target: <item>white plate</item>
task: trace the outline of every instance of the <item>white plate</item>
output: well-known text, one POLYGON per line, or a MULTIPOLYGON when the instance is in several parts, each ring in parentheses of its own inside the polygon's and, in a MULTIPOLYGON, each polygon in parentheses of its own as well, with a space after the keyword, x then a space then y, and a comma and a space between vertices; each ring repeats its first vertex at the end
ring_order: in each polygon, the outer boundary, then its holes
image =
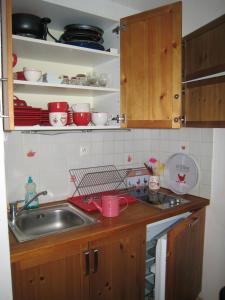
POLYGON ((176 153, 169 158, 166 164, 164 173, 166 182, 168 187, 175 193, 178 194, 185 194, 189 192, 197 185, 199 177, 199 169, 197 164, 193 158, 186 154, 182 153, 176 153))

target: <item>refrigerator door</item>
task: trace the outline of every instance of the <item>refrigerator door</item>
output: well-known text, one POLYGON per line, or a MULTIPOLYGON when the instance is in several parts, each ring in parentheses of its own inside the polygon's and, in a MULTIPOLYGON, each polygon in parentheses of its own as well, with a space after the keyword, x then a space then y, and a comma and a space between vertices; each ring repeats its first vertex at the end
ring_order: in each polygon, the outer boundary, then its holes
POLYGON ((167 243, 167 235, 165 235, 158 239, 156 249, 156 257, 155 276, 155 300, 164 300, 165 298, 165 290, 166 270, 166 263, 167 243))

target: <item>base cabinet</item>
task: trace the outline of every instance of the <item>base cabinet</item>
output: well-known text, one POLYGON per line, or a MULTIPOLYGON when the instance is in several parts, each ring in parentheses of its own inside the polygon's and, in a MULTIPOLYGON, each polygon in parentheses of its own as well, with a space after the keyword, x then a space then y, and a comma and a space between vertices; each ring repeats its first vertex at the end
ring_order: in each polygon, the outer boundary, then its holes
POLYGON ((145 227, 141 226, 131 230, 127 230, 115 233, 110 236, 77 246, 69 245, 65 245, 59 248, 57 246, 48 253, 41 252, 35 257, 28 258, 24 257, 21 261, 12 264, 12 271, 14 300, 48 300, 52 299, 57 300, 75 300, 100 299, 109 300, 113 299, 122 300, 135 300, 144 298, 145 247, 145 227))
POLYGON ((48 253, 41 253, 36 257, 29 259, 25 258, 19 262, 12 264, 13 292, 14 300, 48 300, 52 299, 56 300, 77 299, 88 299, 85 294, 88 284, 86 276, 84 276, 82 263, 83 255, 85 248, 81 247, 71 247, 73 248, 53 249, 48 253))
POLYGON ((167 252, 167 266, 166 289, 166 300, 196 300, 201 290, 203 255, 204 237, 205 215, 205 209, 201 209, 183 221, 178 224, 168 233, 167 252))

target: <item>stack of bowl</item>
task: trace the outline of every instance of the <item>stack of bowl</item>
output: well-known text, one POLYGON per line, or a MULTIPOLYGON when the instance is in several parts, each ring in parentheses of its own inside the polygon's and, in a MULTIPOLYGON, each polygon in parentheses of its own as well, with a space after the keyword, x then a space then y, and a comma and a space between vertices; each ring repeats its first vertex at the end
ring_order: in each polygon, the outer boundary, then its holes
POLYGON ((74 123, 78 126, 87 126, 90 122, 91 120, 90 105, 89 103, 77 103, 72 105, 73 115, 73 119, 74 123))

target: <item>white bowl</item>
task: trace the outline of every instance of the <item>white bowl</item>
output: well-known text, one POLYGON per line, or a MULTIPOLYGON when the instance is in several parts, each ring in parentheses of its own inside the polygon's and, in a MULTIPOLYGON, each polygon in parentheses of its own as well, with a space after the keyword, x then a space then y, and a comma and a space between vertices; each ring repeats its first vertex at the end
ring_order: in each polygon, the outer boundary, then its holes
POLYGON ((75 103, 77 104, 73 104, 72 107, 73 112, 90 112, 90 104, 88 103, 75 103))
POLYGON ((94 125, 99 126, 103 126, 107 124, 108 120, 108 113, 100 112, 94 112, 96 113, 92 113, 91 119, 92 117, 92 123, 93 121, 94 125))
POLYGON ((40 70, 28 68, 24 67, 23 70, 25 79, 28 81, 32 81, 36 82, 39 81, 42 75, 42 72, 40 70))

